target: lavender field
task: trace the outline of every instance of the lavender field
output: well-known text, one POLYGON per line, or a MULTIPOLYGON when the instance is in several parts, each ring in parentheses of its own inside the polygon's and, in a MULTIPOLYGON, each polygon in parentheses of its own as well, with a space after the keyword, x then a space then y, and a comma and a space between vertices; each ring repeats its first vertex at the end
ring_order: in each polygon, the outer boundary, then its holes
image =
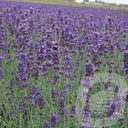
POLYGON ((14 2, 1 2, 0 3, 0 128, 128 128, 128 44, 128 11, 83 7, 78 7, 58 5, 38 4, 14 2))

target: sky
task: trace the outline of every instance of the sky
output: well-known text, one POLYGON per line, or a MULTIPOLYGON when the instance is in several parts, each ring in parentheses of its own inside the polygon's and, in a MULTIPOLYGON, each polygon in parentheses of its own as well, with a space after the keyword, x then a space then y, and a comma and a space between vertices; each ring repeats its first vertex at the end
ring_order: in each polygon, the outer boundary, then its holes
MULTIPOLYGON (((128 6, 128 0, 100 0, 98 1, 103 1, 107 3, 111 3, 122 4, 127 4, 128 6)), ((96 1, 94 0, 88 0, 91 1, 96 1)))

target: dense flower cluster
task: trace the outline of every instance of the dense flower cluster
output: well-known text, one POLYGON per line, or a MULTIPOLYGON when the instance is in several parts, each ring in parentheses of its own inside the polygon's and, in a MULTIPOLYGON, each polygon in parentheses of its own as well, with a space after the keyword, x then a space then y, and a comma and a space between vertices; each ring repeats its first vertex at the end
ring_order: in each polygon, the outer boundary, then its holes
POLYGON ((126 11, 78 7, 72 7, 56 5, 38 4, 14 2, 0 1, 0 102, 1 100, 0 109, 0 128, 9 127, 9 128, 26 127, 26 128, 33 127, 38 127, 49 128, 53 127, 58 128, 88 128, 92 127, 90 123, 92 116, 94 119, 95 115, 90 109, 89 102, 90 97, 97 92, 104 91, 106 95, 109 94, 110 88, 112 88, 114 98, 112 102, 108 97, 107 101, 104 101, 105 109, 104 113, 100 113, 96 119, 102 118, 101 115, 105 118, 111 119, 114 113, 118 123, 114 127, 122 126, 127 127, 125 124, 128 120, 128 112, 124 117, 119 116, 121 107, 124 101, 128 103, 128 89, 126 88, 125 93, 121 95, 120 93, 121 88, 119 84, 113 85, 112 81, 112 74, 122 75, 127 82, 128 70, 128 14, 126 11), (99 79, 99 83, 93 83, 93 80, 95 73, 107 73, 108 77, 105 82, 99 79), (83 99, 87 101, 81 109, 80 113, 77 112, 79 104, 82 104, 83 99), (79 99, 79 103, 75 101, 79 99))

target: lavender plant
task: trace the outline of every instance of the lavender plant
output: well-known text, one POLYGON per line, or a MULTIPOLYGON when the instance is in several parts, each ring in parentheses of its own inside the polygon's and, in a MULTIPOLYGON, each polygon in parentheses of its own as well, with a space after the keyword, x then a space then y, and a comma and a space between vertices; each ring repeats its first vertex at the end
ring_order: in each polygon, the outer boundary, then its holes
MULTIPOLYGON (((127 103, 128 99, 128 95, 127 86, 122 98, 119 93, 122 85, 111 83, 111 77, 113 73, 115 73, 123 77, 127 82, 128 72, 128 13, 125 11, 79 7, 72 7, 56 5, 38 4, 14 2, 2 2, 1 0, 0 5, 0 102, 0 127, 3 128, 76 128, 93 128, 96 121, 105 118, 111 118, 111 117, 115 111, 117 115, 117 122, 111 126, 106 126, 106 128, 123 128, 128 127, 128 107, 127 103), (95 111, 92 112, 89 102, 90 97, 99 92, 103 90, 108 97, 106 102, 103 100, 104 110, 100 113, 94 105, 95 111), (102 81, 102 76, 98 83, 92 83, 92 79, 96 73, 103 73, 103 72, 108 74, 106 81, 102 81), (126 102, 125 109, 125 113, 123 113, 123 117, 118 116, 118 112, 121 108, 122 102, 126 102), (78 107, 81 103, 83 98, 87 100, 82 109, 78 111, 78 107), (113 90, 113 101, 110 101, 109 96, 110 86, 113 90), (81 87, 84 89, 79 93, 81 87), (78 103, 77 101, 78 97, 80 98, 78 103), (91 121, 93 116, 94 122, 91 121)), ((96 127, 104 126, 104 122, 96 127)), ((103 97, 100 99, 102 102, 103 97)))

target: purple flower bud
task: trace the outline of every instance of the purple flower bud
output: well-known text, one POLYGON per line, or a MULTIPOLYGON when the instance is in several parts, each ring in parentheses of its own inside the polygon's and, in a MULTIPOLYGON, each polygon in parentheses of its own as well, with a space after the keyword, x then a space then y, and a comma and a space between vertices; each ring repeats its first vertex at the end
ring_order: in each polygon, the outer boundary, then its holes
POLYGON ((45 120, 44 119, 43 126, 42 128, 48 128, 48 122, 49 121, 45 120))
POLYGON ((117 94, 119 90, 119 87, 117 85, 115 88, 115 94, 117 94))
POLYGON ((70 82, 65 82, 64 85, 65 88, 71 87, 72 85, 72 83, 70 82))
POLYGON ((128 44, 126 44, 126 50, 128 50, 128 44))
POLYGON ((51 88, 51 93, 52 99, 54 99, 56 95, 56 91, 55 93, 56 89, 55 88, 51 88))
POLYGON ((85 68, 86 72, 86 76, 94 75, 93 74, 93 68, 94 68, 92 63, 87 63, 85 68))
POLYGON ((33 95, 37 94, 37 87, 34 83, 31 87, 31 94, 33 95))
POLYGON ((112 103, 110 108, 107 110, 106 115, 108 117, 112 116, 112 115, 115 111, 115 104, 112 103))
POLYGON ((104 86, 104 90, 107 90, 109 87, 108 83, 105 83, 104 86))
POLYGON ((58 118, 57 114, 51 113, 50 112, 50 117, 51 127, 55 127, 57 123, 57 118, 58 118))
POLYGON ((124 52, 123 58, 124 68, 126 68, 127 70, 128 66, 128 51, 124 52))
POLYGON ((19 101, 17 105, 19 113, 20 111, 20 114, 23 110, 24 105, 22 101, 19 101))
POLYGON ((60 93, 59 101, 60 113, 63 118, 64 115, 64 95, 62 91, 60 93))
POLYGON ((76 111, 76 107, 77 106, 73 105, 70 112, 70 117, 74 117, 76 111))
POLYGON ((21 60, 25 60, 25 56, 27 56, 23 53, 20 53, 19 58, 21 60))

